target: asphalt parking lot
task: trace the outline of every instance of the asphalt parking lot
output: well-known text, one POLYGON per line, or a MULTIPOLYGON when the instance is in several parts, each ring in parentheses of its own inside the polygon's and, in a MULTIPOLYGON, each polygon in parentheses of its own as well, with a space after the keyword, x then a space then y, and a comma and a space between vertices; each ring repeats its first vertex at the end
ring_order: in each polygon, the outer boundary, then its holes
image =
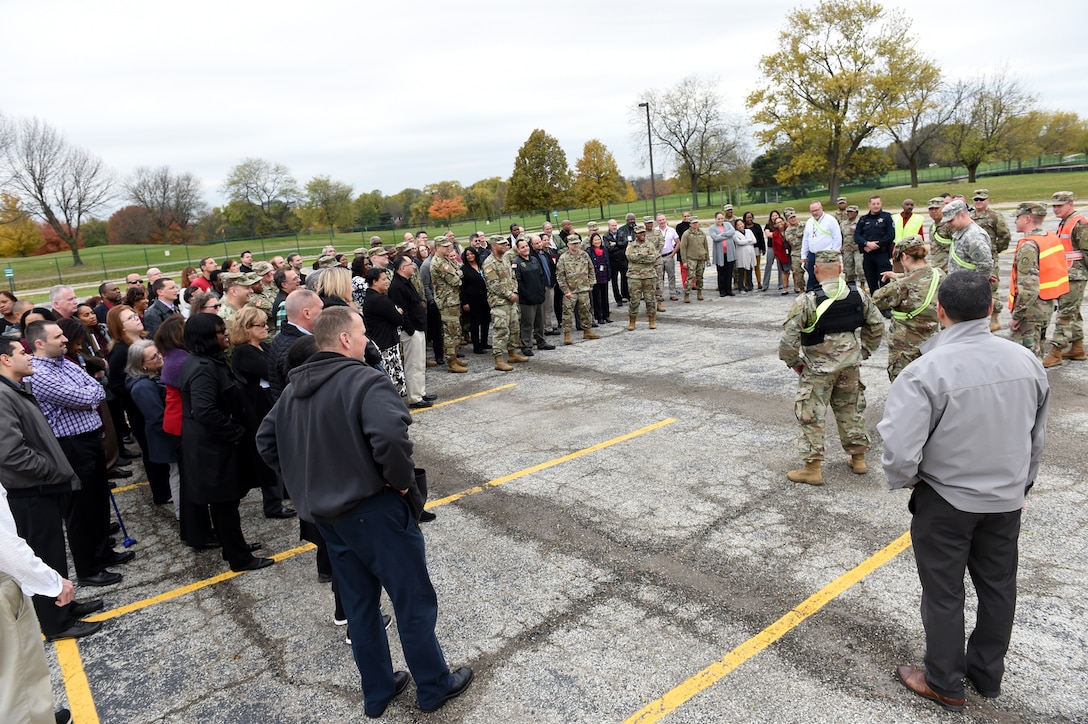
MULTIPOLYGON (((470 691, 433 715, 419 712, 411 685, 383 717, 390 722, 597 722, 1088 721, 1088 509, 1083 442, 1088 431, 1088 362, 1068 362, 1048 374, 1053 388, 1048 443, 1039 477, 1023 519, 1018 613, 1001 698, 986 700, 968 689, 966 712, 952 715, 908 692, 893 676, 897 663, 921 664, 924 640, 918 611, 920 592, 907 532, 907 492, 884 490, 876 431, 888 388, 884 348, 862 365, 874 446, 868 475, 852 475, 833 432, 828 441, 824 488, 787 482, 785 471, 797 466, 793 404, 796 376, 777 359, 778 332, 792 297, 769 292, 720 300, 711 272, 704 302, 668 302, 655 330, 625 331, 626 310, 615 309, 599 340, 542 352, 510 373, 495 372, 488 358, 468 354, 469 374, 428 371, 428 386, 445 404, 413 415, 417 464, 428 469, 435 522, 424 525, 430 570, 439 598, 438 635, 451 666, 472 665, 477 675, 470 691)), ((59 705, 69 701, 78 722, 319 722, 363 719, 358 674, 342 628, 333 625, 330 586, 317 583, 313 551, 299 542, 297 522, 265 520, 256 493, 243 503, 243 529, 282 560, 267 570, 228 576, 217 551, 194 553, 178 542, 170 510, 152 507, 146 486, 116 493, 138 554, 118 586, 76 592, 106 598, 104 631, 81 641, 47 645, 59 705)), ((404 667, 393 622, 390 635, 396 669, 404 667)))

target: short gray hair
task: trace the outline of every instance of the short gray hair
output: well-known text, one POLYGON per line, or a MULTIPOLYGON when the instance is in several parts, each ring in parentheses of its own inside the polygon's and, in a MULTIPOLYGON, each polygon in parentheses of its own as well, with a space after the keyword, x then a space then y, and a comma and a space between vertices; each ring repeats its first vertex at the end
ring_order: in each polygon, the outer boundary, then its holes
POLYGON ((56 302, 65 291, 74 292, 72 286, 62 285, 56 285, 52 287, 49 292, 49 297, 51 302, 56 302))
POLYGON ((154 345, 153 340, 147 339, 141 339, 133 343, 129 346, 125 370, 125 374, 134 379, 152 376, 144 368, 144 363, 143 354, 145 349, 154 345))

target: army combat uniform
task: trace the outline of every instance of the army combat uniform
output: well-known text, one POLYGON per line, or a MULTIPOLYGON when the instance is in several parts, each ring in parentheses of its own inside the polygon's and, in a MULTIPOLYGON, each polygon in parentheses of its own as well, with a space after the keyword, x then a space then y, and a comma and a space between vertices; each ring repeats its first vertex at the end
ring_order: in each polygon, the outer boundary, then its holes
MULTIPOLYGON (((685 231, 680 241, 680 254, 687 270, 687 278, 684 288, 684 303, 690 302, 689 294, 692 289, 697 289, 697 300, 703 300, 703 279, 706 265, 709 259, 709 251, 707 235, 700 229, 696 229, 692 227, 685 231)), ((693 224, 699 220, 695 216, 690 220, 693 224)))
MULTIPOLYGON (((920 345, 940 331, 936 308, 936 293, 944 273, 928 266, 906 273, 877 290, 872 296, 872 301, 880 310, 891 310, 892 320, 888 344, 888 363, 887 368, 889 380, 894 382, 899 373, 911 362, 921 356, 920 345)), ((897 243, 896 248, 904 248, 908 245, 925 243, 917 236, 910 236, 897 243)))
POLYGON ((663 303, 664 298, 662 281, 664 269, 664 259, 662 255, 666 242, 663 233, 653 224, 653 217, 646 216, 643 224, 647 231, 647 241, 657 250, 657 256, 654 263, 654 269, 655 273, 654 284, 657 311, 665 311, 663 303))
MULTIPOLYGON (((463 277, 463 273, 459 265, 447 258, 436 254, 430 265, 430 271, 435 303, 440 315, 443 338, 443 348, 449 371, 457 373, 467 372, 467 364, 458 359, 457 353, 462 337, 460 318, 461 305, 460 294, 463 277)), ((448 249, 452 244, 442 237, 436 243, 436 249, 448 249)))
POLYGON ((645 300, 650 329, 656 328, 657 301, 654 276, 660 282, 656 262, 662 257, 657 247, 646 238, 644 225, 640 224, 635 227, 635 240, 627 246, 626 255, 628 262, 628 281, 631 294, 629 305, 629 331, 634 331, 640 303, 645 300))
MULTIPOLYGON (((791 266, 795 291, 799 293, 805 288, 805 283, 803 267, 802 249, 804 228, 799 224, 790 226, 787 222, 787 226, 783 233, 784 238, 790 249, 791 266)), ((792 214, 789 218, 796 218, 792 214)))
POLYGON ((847 211, 855 211, 855 217, 852 221, 847 217, 839 221, 842 234, 843 271, 847 282, 864 283, 865 279, 863 268, 864 255, 854 241, 854 233, 856 229, 858 207, 852 205, 847 207, 847 211))
MULTIPOLYGON (((1054 310, 1056 298, 1069 289, 1069 281, 1065 266, 1064 253, 1059 236, 1045 232, 1039 228, 1034 228, 1021 239, 1016 248, 1010 285, 1008 304, 1015 329, 1010 328, 1010 340, 1031 349, 1039 358, 1043 356, 1046 329, 1054 310), (1052 272, 1056 268, 1059 278, 1044 280, 1044 276, 1053 277, 1052 273, 1044 274, 1042 267, 1044 263, 1056 261, 1055 256, 1060 257, 1060 262, 1056 266, 1049 266, 1046 272, 1052 272)), ((1017 210, 1017 217, 1025 213, 1041 217, 1046 215, 1046 208, 1039 204, 1021 203, 1017 210)))
POLYGON ((567 238, 568 249, 558 260, 556 271, 556 282, 563 295, 563 320, 564 344, 571 344, 571 334, 574 324, 574 312, 577 305, 583 330, 583 339, 596 339, 600 337, 592 332, 591 305, 589 294, 595 280, 595 276, 590 258, 581 248, 580 238, 572 235, 567 238))
MULTIPOLYGON (((800 426, 798 448, 806 469, 789 472, 789 480, 820 485, 823 481, 821 467, 824 456, 824 420, 826 407, 830 404, 835 417, 842 447, 851 457, 850 466, 858 474, 866 472, 865 453, 871 448, 862 413, 864 409, 864 386, 860 379, 860 362, 878 348, 884 331, 883 317, 866 293, 851 285, 841 276, 823 281, 820 286, 795 300, 785 321, 778 355, 790 368, 799 369, 799 387, 795 400, 795 413, 800 426), (860 327, 861 333, 860 346, 856 332, 860 327)), ((822 251, 817 254, 817 263, 827 263, 830 258, 840 258, 836 252, 822 251)))
POLYGON ((503 358, 504 352, 510 362, 527 362, 528 358, 521 355, 518 345, 520 344, 520 321, 517 299, 517 285, 511 265, 504 257, 510 252, 509 246, 502 236, 492 236, 490 240, 492 251, 483 262, 483 275, 487 291, 487 299, 491 312, 493 326, 492 353, 495 359, 495 368, 502 371, 508 371, 512 369, 503 358), (497 244, 507 244, 504 248, 497 244))
MULTIPOLYGON (((929 265, 944 272, 948 271, 949 251, 951 246, 953 231, 947 222, 931 220, 928 231, 929 251, 927 258, 929 265)), ((942 208, 945 204, 943 197, 935 197, 929 201, 929 209, 942 208)))
MULTIPOLYGON (((1051 350, 1043 366, 1056 366, 1062 359, 1083 360, 1088 359, 1084 346, 1084 334, 1081 308, 1088 277, 1088 262, 1084 259, 1088 249, 1088 219, 1076 211, 1071 211, 1067 217, 1059 222, 1058 236, 1062 239, 1068 266, 1069 292, 1057 299, 1057 312, 1051 350), (1062 352, 1070 344, 1071 349, 1062 352), (1060 355, 1055 361, 1055 355, 1060 355)), ((1073 194, 1069 192, 1056 192, 1053 196, 1052 204, 1064 204, 1073 202, 1073 194)))
MULTIPOLYGON (((1003 216, 992 209, 988 208, 984 211, 974 210, 971 215, 972 219, 987 233, 992 245, 992 254, 993 266, 991 286, 991 290, 994 307, 991 324, 991 331, 995 331, 1001 327, 999 319, 1002 302, 998 289, 1000 272, 999 255, 1009 247, 1011 240, 1011 235, 1003 216)), ((989 196, 988 189, 979 189, 975 191, 975 197, 983 197, 988 200, 989 196)))

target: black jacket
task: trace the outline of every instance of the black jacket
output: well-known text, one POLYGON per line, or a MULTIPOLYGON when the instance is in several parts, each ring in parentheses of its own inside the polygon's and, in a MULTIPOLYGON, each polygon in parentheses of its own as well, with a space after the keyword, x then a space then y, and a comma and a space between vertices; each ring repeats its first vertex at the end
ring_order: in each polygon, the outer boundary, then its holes
POLYGON ((144 314, 143 325, 148 338, 153 338, 160 325, 169 317, 181 313, 178 309, 169 305, 164 301, 156 300, 150 304, 144 314))
MULTIPOLYGON (((615 234, 609 231, 602 235, 603 245, 606 249, 611 261, 618 262, 621 258, 626 260, 626 249, 628 245, 628 235, 634 239, 634 232, 632 227, 630 230, 630 234, 628 234, 629 227, 626 225, 618 227, 615 234)), ((587 239, 586 245, 588 249, 589 244, 587 239)))
POLYGON ((411 282, 394 272, 388 294, 390 299, 403 310, 404 316, 402 327, 406 334, 412 335, 417 331, 425 331, 427 326, 427 314, 425 304, 411 282))
POLYGON ((526 305, 533 305, 542 304, 545 299, 546 290, 544 274, 538 257, 530 252, 529 258, 525 259, 515 253, 512 263, 518 286, 518 292, 519 304, 526 305))
POLYGON ((4 432, 0 437, 0 481, 12 497, 31 492, 49 494, 67 493, 80 488, 80 482, 33 395, 23 386, 16 385, 5 378, 0 378, 0 427, 4 432))
POLYGON ((893 249, 895 234, 894 224, 891 214, 885 210, 874 216, 871 212, 858 217, 854 237, 855 242, 863 253, 865 244, 870 241, 877 241, 880 245, 880 250, 890 255, 893 249))
POLYGON ((383 294, 371 289, 365 297, 363 307, 363 317, 368 336, 380 350, 386 350, 399 343, 399 329, 403 321, 403 314, 397 310, 395 303, 389 298, 388 294, 383 294))
POLYGON ((290 348, 295 342, 306 334, 294 325, 286 321, 273 341, 269 350, 269 382, 273 398, 277 400, 286 384, 283 369, 287 359, 290 348))
POLYGON ((556 281, 557 257, 550 248, 530 252, 541 259, 542 267, 546 265, 546 288, 554 288, 556 281))

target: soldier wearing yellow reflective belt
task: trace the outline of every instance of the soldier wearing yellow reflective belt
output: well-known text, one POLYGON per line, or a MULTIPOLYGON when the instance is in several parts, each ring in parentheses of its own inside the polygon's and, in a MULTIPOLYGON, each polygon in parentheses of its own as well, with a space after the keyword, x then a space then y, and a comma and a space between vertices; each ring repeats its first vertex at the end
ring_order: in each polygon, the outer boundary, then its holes
POLYGON ((944 274, 926 263, 927 248, 921 236, 907 236, 897 241, 894 253, 904 268, 904 273, 884 272, 884 278, 891 281, 872 295, 873 303, 882 310, 891 310, 892 322, 888 344, 888 380, 893 381, 906 366, 921 355, 920 345, 940 330, 936 307, 936 291, 944 274))
POLYGON ((1000 214, 988 207, 989 199, 989 189, 976 189, 973 196, 974 208, 972 218, 988 235, 992 243, 993 271, 991 277, 991 290, 994 306, 990 326, 991 332, 996 331, 1001 327, 999 316, 1002 303, 998 288, 1000 274, 999 255, 1009 247, 1011 240, 1011 235, 1004 219, 1000 214))
POLYGON ((949 251, 948 274, 952 274, 964 271, 974 271, 987 278, 992 279, 993 265, 992 245, 986 232, 972 220, 965 203, 960 200, 953 200, 944 207, 942 213, 942 221, 948 224, 953 233, 949 251))
POLYGON ((947 271, 950 247, 952 242, 952 231, 948 224, 942 221, 942 210, 946 202, 943 197, 937 196, 928 201, 928 211, 931 221, 928 227, 928 233, 927 237, 929 250, 927 256, 928 264, 934 268, 939 269, 943 272, 947 271))

